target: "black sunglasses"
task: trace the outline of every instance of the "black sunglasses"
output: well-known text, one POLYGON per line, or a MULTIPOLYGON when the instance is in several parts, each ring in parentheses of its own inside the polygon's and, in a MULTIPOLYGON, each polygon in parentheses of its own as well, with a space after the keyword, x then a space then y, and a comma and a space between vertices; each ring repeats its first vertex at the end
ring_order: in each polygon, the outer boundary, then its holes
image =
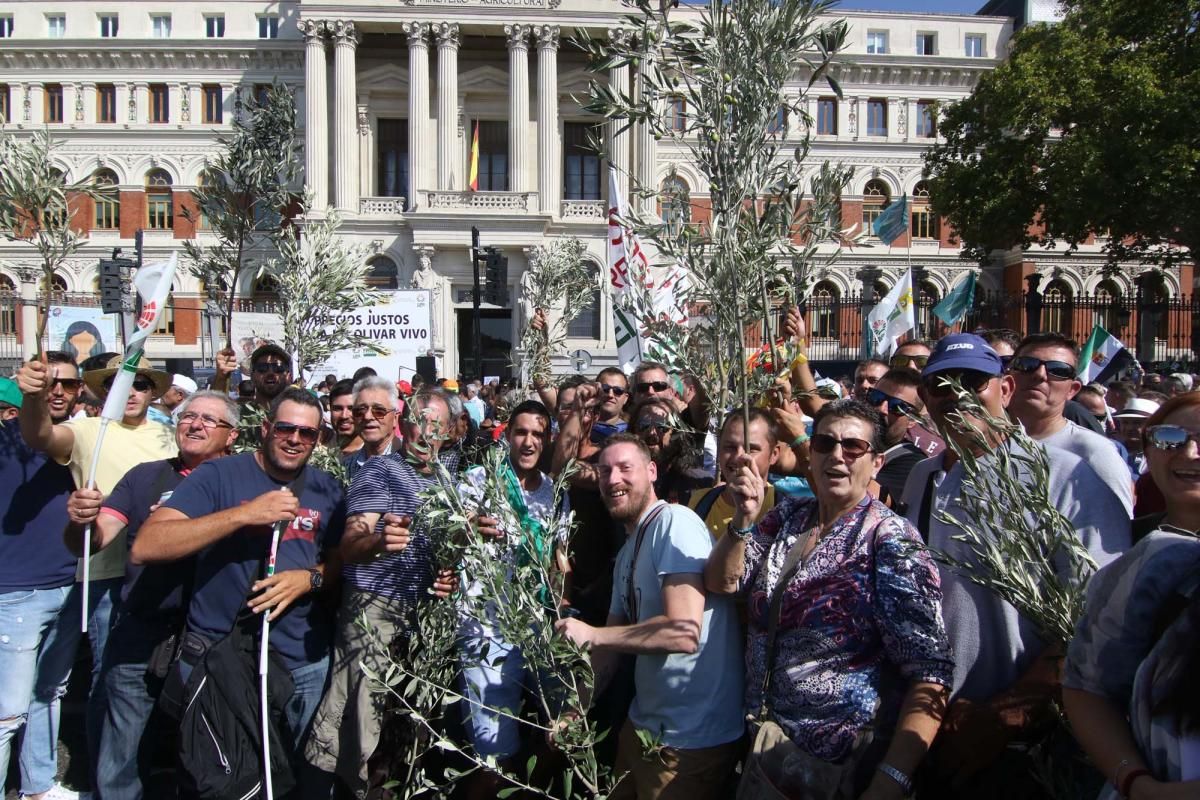
POLYGON ((254 371, 260 374, 264 374, 270 371, 276 374, 283 374, 289 371, 288 365, 277 363, 260 363, 253 366, 254 371))
POLYGON ((870 443, 864 440, 856 438, 847 438, 839 439, 827 434, 813 434, 810 439, 810 447, 812 451, 822 455, 832 453, 836 446, 841 445, 844 458, 848 460, 854 460, 874 450, 870 443))
POLYGON ((636 384, 635 388, 638 393, 647 393, 652 389, 656 392, 664 392, 671 386, 667 381, 654 381, 652 382, 641 382, 636 384))
POLYGON ((601 393, 610 393, 617 397, 621 397, 627 393, 627 389, 619 386, 607 384, 601 384, 599 385, 601 393))
POLYGON ((950 379, 956 379, 963 388, 972 393, 977 394, 985 388, 995 376, 984 372, 973 370, 949 370, 924 378, 923 383, 926 391, 933 396, 943 396, 954 392, 951 384, 946 381, 950 379))
POLYGON ((1144 433, 1145 442, 1156 449, 1166 451, 1180 449, 1186 446, 1188 441, 1193 441, 1200 445, 1200 431, 1191 431, 1178 425, 1160 424, 1146 429, 1144 433))
POLYGON ((1055 360, 1044 360, 1029 356, 1017 356, 1012 359, 1007 368, 1011 371, 1026 374, 1033 374, 1044 365, 1048 378, 1059 381, 1070 380, 1076 377, 1076 367, 1066 362, 1055 360))
POLYGON ((915 364, 916 369, 922 369, 928 364, 929 356, 925 355, 904 355, 898 354, 892 356, 889 363, 892 368, 904 368, 909 367, 910 363, 915 364))
MULTIPOLYGON (((138 375, 134 380, 131 387, 138 392, 147 392, 154 388, 153 382, 138 375)), ((106 391, 110 390, 115 380, 115 376, 110 376, 104 380, 102 385, 106 391)))
POLYGON ((363 405, 353 406, 352 411, 353 416, 360 419, 365 418, 369 412, 376 420, 382 420, 393 410, 381 405, 363 405))
POLYGON ((889 413, 900 415, 914 415, 917 413, 915 407, 908 402, 890 395, 876 388, 870 388, 866 395, 866 399, 869 404, 877 407, 886 401, 889 413))
MULTIPOLYGON (((55 378, 50 385, 61 385, 64 391, 78 391, 82 384, 82 380, 80 379, 55 378)), ((111 384, 111 378, 109 382, 111 384)))
POLYGON ((660 432, 669 431, 671 427, 667 422, 659 420, 642 420, 637 424, 637 429, 642 432, 653 430, 660 432))
POLYGON ((285 422, 272 422, 271 427, 272 433, 276 438, 285 439, 290 438, 294 433, 304 444, 314 444, 319 440, 320 432, 317 428, 285 422))

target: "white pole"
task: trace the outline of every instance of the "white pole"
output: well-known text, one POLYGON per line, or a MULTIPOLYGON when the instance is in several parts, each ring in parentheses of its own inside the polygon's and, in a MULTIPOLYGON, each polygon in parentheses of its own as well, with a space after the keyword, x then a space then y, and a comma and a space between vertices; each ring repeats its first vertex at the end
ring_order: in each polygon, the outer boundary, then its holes
MULTIPOLYGON (((90 522, 85 528, 83 544, 82 567, 82 594, 81 631, 87 634, 89 611, 91 539, 93 526, 90 522)), ((86 488, 95 490, 96 482, 95 478, 101 449, 110 420, 102 417, 88 472, 86 488)))
MULTIPOLYGON (((265 779, 265 800, 274 800, 272 775, 270 761, 270 743, 268 681, 268 663, 270 616, 270 610, 264 611, 259 657, 260 699, 260 714, 263 760, 265 779)), ((286 521, 279 521, 273 526, 272 539, 267 564, 265 577, 269 578, 275 574, 276 556, 283 531, 286 526, 286 521)))

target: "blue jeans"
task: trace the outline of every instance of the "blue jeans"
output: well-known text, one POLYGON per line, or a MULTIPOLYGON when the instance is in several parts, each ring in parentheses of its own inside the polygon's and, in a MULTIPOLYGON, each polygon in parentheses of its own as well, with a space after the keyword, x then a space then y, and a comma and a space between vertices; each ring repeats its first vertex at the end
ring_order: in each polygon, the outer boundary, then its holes
POLYGON ((63 623, 61 614, 72 587, 66 587, 7 592, 0 594, 0 764, 7 773, 13 736, 25 725, 20 757, 23 792, 30 794, 46 791, 52 787, 55 778, 59 704, 70 671, 73 653, 66 657, 50 645, 55 629, 63 623))

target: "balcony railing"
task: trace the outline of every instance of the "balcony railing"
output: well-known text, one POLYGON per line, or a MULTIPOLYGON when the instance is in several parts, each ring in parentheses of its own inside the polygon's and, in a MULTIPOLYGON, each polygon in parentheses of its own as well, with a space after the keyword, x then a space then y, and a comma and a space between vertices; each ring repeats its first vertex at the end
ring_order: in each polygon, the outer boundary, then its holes
POLYGON ((505 214, 538 212, 538 196, 537 192, 451 191, 426 191, 426 208, 432 211, 467 211, 475 213, 484 213, 505 214))
POLYGON ((561 202, 560 216, 563 221, 590 222, 604 222, 607 217, 607 210, 605 200, 574 200, 568 199, 561 202))
POLYGON ((406 209, 406 197, 361 197, 359 212, 361 216, 397 216, 403 214, 406 209))

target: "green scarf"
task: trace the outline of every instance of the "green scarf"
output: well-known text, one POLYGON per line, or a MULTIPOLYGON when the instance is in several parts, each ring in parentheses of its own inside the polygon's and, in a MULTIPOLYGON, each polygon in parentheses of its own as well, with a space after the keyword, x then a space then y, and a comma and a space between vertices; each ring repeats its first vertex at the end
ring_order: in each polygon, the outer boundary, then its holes
MULTIPOLYGON (((549 567, 552 548, 549 532, 544 524, 532 516, 526 503, 520 483, 511 464, 511 460, 505 460, 501 474, 509 504, 518 516, 524 534, 518 556, 518 566, 524 566, 535 562, 549 567)), ((544 603, 549 603, 549 589, 544 586, 539 589, 539 599, 544 603)))

